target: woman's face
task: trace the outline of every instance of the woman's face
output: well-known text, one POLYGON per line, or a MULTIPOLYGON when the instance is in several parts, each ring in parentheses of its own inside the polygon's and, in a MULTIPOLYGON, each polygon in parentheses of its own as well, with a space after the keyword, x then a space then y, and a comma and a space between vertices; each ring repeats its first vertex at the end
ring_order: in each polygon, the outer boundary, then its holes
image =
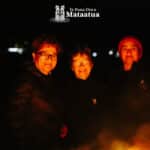
POLYGON ((93 68, 93 64, 90 59, 88 55, 84 54, 81 54, 80 53, 76 54, 74 57, 73 55, 72 64, 72 70, 74 73, 76 77, 77 78, 82 80, 86 80, 90 75, 92 68, 93 68))

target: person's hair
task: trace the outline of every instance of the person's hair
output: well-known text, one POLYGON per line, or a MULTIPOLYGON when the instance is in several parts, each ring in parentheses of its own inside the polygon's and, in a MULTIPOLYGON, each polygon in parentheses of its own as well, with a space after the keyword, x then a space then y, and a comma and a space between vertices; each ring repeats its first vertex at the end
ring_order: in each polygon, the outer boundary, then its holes
POLYGON ((142 45, 140 41, 137 37, 133 36, 127 36, 123 37, 120 41, 118 45, 118 52, 120 53, 122 46, 124 43, 124 42, 129 41, 130 41, 134 42, 136 46, 138 49, 139 59, 142 57, 143 53, 143 49, 142 45))
POLYGON ((59 53, 61 52, 61 46, 60 45, 54 36, 46 34, 42 34, 38 36, 32 41, 32 50, 33 52, 37 52, 43 45, 44 44, 50 44, 55 46, 58 54, 59 53))
POLYGON ((91 55, 91 49, 89 48, 80 48, 71 53, 70 60, 70 65, 72 66, 73 59, 76 55, 81 54, 79 55, 84 55, 88 56, 90 62, 93 63, 93 61, 91 55))

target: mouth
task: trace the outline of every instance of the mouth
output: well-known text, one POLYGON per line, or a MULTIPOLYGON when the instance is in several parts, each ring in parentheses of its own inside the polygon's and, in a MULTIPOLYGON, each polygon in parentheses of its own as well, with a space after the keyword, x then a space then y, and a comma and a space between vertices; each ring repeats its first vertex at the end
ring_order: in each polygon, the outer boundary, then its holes
POLYGON ((126 61, 131 62, 133 61, 133 58, 131 56, 127 56, 126 59, 126 61))
POLYGON ((126 56, 127 59, 132 59, 134 57, 130 56, 126 56))
POLYGON ((45 64, 45 67, 51 67, 51 64, 45 64))
POLYGON ((50 65, 45 65, 45 69, 49 69, 48 70, 52 68, 52 66, 50 65))
POLYGON ((85 75, 85 71, 79 71, 80 76, 81 75, 85 75))
POLYGON ((77 71, 80 73, 85 73, 86 71, 86 69, 82 70, 77 71))

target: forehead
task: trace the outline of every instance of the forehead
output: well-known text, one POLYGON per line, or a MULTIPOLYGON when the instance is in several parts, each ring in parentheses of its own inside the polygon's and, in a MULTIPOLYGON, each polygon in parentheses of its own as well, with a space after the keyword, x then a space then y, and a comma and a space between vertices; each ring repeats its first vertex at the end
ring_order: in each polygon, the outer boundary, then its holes
POLYGON ((135 39, 133 38, 127 38, 123 39, 121 42, 120 40, 119 47, 122 48, 124 46, 133 46, 139 48, 140 43, 135 39))
POLYGON ((76 54, 75 54, 72 59, 73 61, 86 60, 90 61, 90 59, 88 55, 87 54, 83 54, 80 53, 76 54))
POLYGON ((129 40, 125 40, 127 41, 123 41, 121 45, 121 47, 128 47, 126 46, 133 47, 137 47, 138 49, 138 46, 135 41, 129 40))
POLYGON ((38 51, 40 51, 48 53, 57 53, 57 49, 55 45, 46 43, 43 43, 39 49, 38 51))

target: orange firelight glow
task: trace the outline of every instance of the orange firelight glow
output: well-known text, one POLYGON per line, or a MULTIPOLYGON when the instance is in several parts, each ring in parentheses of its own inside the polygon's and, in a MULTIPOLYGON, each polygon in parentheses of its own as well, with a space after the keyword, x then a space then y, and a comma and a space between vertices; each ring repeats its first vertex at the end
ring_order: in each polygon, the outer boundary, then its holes
POLYGON ((81 54, 79 53, 75 55, 72 60, 72 70, 74 73, 76 77, 77 78, 82 80, 86 80, 89 76, 93 67, 93 64, 90 59, 88 55, 84 54, 81 54))
POLYGON ((137 38, 129 36, 130 37, 126 37, 121 40, 119 44, 118 49, 120 56, 124 66, 124 70, 127 71, 131 70, 132 68, 132 66, 134 62, 138 62, 142 56, 142 50, 143 52, 142 46, 140 42, 137 38))

